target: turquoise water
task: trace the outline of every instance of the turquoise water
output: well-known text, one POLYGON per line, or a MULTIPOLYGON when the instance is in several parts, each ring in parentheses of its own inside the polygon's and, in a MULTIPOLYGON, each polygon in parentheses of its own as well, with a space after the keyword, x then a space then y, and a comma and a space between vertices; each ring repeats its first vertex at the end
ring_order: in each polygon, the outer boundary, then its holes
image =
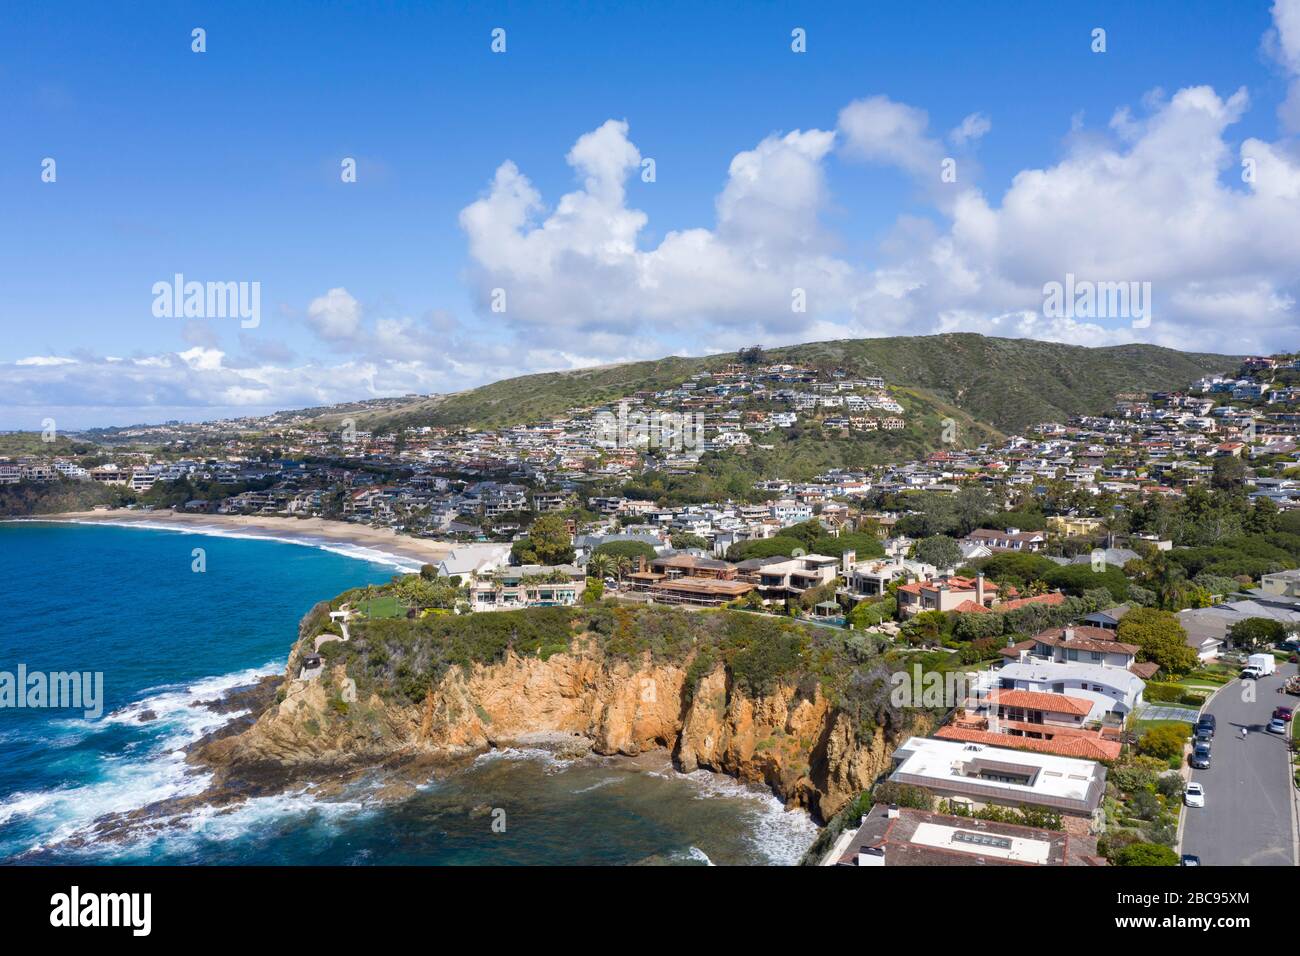
POLYGON ((569 763, 530 751, 486 755, 466 769, 429 779, 405 800, 380 804, 364 782, 327 799, 296 793, 250 800, 231 809, 191 811, 156 832, 121 843, 95 840, 87 828, 106 814, 125 813, 161 799, 201 792, 207 779, 187 769, 180 749, 230 718, 193 705, 282 669, 300 617, 317 601, 350 587, 388 580, 395 567, 324 550, 276 541, 97 525, 0 522, 0 582, 4 582, 5 626, 0 632, 0 672, 103 672, 103 716, 87 720, 80 709, 0 708, 0 862, 59 863, 392 864, 527 863, 793 863, 815 834, 804 814, 785 813, 770 795, 710 774, 676 775, 661 754, 634 761, 593 757, 569 763), (206 571, 193 572, 193 548, 205 550, 206 571))

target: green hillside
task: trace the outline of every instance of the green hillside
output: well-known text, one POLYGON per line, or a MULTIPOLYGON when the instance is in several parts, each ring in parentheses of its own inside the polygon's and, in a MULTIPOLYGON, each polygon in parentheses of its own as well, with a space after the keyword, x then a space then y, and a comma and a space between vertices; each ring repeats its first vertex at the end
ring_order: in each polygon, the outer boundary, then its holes
MULTIPOLYGON (((800 363, 847 370, 851 375, 881 375, 891 385, 913 390, 917 401, 949 403, 973 419, 1002 432, 1018 431, 1039 422, 1109 411, 1120 394, 1182 388, 1203 375, 1237 368, 1238 358, 1141 345, 1090 348, 1022 339, 993 338, 969 333, 930 336, 844 340, 765 349, 762 361, 800 363)), ((401 424, 483 428, 536 421, 564 415, 569 409, 611 402, 640 390, 658 390, 680 383, 696 372, 718 368, 735 361, 734 353, 697 358, 673 358, 511 378, 452 395, 413 399, 378 411, 356 415, 360 427, 381 429, 401 424)), ((320 419, 326 424, 343 416, 336 409, 320 419)))

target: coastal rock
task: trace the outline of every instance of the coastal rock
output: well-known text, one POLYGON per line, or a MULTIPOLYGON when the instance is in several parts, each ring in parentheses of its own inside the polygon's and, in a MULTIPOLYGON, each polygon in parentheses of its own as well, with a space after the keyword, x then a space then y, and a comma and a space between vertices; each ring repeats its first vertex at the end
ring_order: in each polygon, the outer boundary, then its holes
POLYGON ((894 735, 879 727, 865 736, 815 688, 782 685, 754 698, 729 685, 726 669, 719 665, 688 689, 688 661, 681 665, 608 659, 576 640, 570 652, 541 657, 509 655, 498 664, 451 668, 418 705, 384 700, 376 694, 355 703, 343 699, 355 685, 342 664, 331 666, 318 680, 285 680, 283 697, 246 730, 199 747, 190 759, 213 768, 222 783, 246 782, 279 775, 288 780, 371 766, 397 767, 414 762, 422 766, 434 758, 458 759, 492 748, 543 747, 562 756, 633 754, 665 748, 683 773, 703 768, 768 787, 791 807, 801 807, 826 820, 888 769, 894 735))

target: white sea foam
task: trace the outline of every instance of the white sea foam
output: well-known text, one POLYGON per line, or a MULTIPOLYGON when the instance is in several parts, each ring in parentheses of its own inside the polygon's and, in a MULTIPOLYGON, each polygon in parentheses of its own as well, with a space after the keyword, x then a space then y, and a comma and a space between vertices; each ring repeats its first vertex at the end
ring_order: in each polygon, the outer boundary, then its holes
POLYGON ((47 793, 30 794, 21 792, 12 794, 0 807, 0 825, 4 825, 15 817, 33 814, 48 803, 52 799, 52 795, 47 793))
POLYGON ((210 776, 185 763, 184 747, 240 715, 236 713, 217 713, 199 705, 283 668, 271 661, 265 665, 215 677, 145 690, 143 697, 111 713, 98 722, 68 722, 78 731, 93 732, 115 724, 141 727, 150 737, 143 752, 122 756, 110 754, 101 756, 99 780, 84 785, 34 793, 14 793, 0 803, 0 825, 22 818, 35 825, 44 836, 32 850, 51 846, 80 835, 104 815, 128 812, 154 802, 199 793, 205 788, 210 776), (156 719, 141 723, 140 717, 151 710, 156 719))
MULTIPOLYGON (((165 843, 169 852, 183 851, 188 847, 196 847, 203 842, 230 842, 248 838, 250 834, 264 833, 285 822, 312 815, 313 826, 330 834, 337 833, 342 826, 374 812, 382 804, 364 797, 353 799, 320 799, 307 789, 248 799, 231 807, 200 806, 174 822, 178 825, 146 839, 153 843, 165 843)), ((138 842, 131 850, 139 851, 138 842)))
POLYGON ((557 772, 572 766, 574 761, 557 757, 555 753, 548 750, 537 748, 511 748, 507 747, 488 751, 475 757, 474 766, 480 766, 497 761, 535 761, 541 764, 547 773, 557 772))
POLYGON ((691 858, 708 866, 713 866, 715 865, 705 852, 697 847, 693 845, 688 848, 688 854, 691 858))
POLYGON ((590 792, 621 781, 623 777, 608 777, 600 780, 586 787, 575 789, 573 793, 578 794, 590 792))
POLYGON ((752 804, 753 813, 745 836, 759 852, 774 864, 791 865, 796 864, 816 837, 819 829, 808 813, 802 810, 787 810, 781 801, 767 790, 741 782, 731 777, 706 770, 698 770, 688 774, 664 773, 690 782, 697 788, 697 797, 701 799, 727 798, 744 800, 752 804))

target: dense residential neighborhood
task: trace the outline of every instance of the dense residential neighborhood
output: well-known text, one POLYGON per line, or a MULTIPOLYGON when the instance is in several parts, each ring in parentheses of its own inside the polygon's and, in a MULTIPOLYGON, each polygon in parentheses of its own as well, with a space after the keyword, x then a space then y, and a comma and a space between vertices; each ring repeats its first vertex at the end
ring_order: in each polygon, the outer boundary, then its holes
MULTIPOLYGON (((743 463, 782 430, 815 429, 822 440, 907 426, 885 380, 801 365, 744 363, 550 420, 483 429, 414 426, 373 434, 344 421, 331 431, 304 417, 134 429, 58 439, 58 452, 13 454, 0 465, 0 498, 8 512, 36 516, 49 511, 330 520, 446 543, 445 556, 363 602, 367 616, 483 615, 532 608, 667 605, 693 612, 724 610, 819 628, 900 660, 925 688, 900 704, 932 713, 931 730, 898 742, 887 775, 829 824, 813 861, 851 865, 969 862, 1049 865, 1189 862, 1204 853, 1207 863, 1238 861, 1187 820, 1212 816, 1229 796, 1210 771, 1213 736, 1199 733, 1204 714, 1245 687, 1276 689, 1254 705, 1256 734, 1280 713, 1287 718, 1277 741, 1250 758, 1275 762, 1289 813, 1296 769, 1289 704, 1300 691, 1295 665, 1300 605, 1300 365, 1293 355, 1249 358, 1236 375, 1209 375, 1182 390, 1123 396, 1109 414, 1080 416, 968 448, 946 438, 923 458, 798 476, 746 473, 743 463), (721 499, 702 494, 720 475, 733 493, 721 499)), ((299 679, 320 679, 321 659, 312 657, 299 679)))

